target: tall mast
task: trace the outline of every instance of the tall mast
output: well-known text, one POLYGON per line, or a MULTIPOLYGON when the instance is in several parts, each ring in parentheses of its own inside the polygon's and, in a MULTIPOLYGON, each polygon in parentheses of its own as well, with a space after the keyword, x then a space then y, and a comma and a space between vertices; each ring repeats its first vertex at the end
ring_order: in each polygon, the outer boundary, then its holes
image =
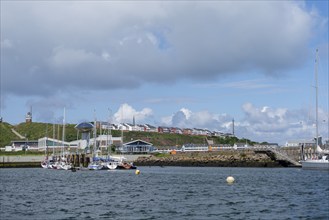
POLYGON ((54 121, 53 128, 53 139, 52 143, 54 144, 52 144, 53 148, 53 158, 55 156, 55 152, 54 147, 55 143, 54 145, 55 139, 55 132, 56 126, 55 128, 55 123, 54 121))
POLYGON ((108 124, 108 131, 107 138, 110 137, 110 140, 107 144, 108 149, 109 147, 109 151, 110 155, 112 153, 111 150, 112 141, 111 128, 111 110, 112 109, 108 108, 109 113, 108 124))
POLYGON ((45 151, 47 159, 48 159, 48 144, 47 146, 48 138, 48 123, 46 123, 46 140, 45 144, 46 146, 45 151))
POLYGON ((319 138, 318 133, 318 49, 316 49, 316 53, 315 66, 315 81, 316 85, 315 83, 316 95, 316 147, 317 147, 319 143, 318 142, 318 136, 319 138))
POLYGON ((121 111, 121 147, 123 150, 123 106, 122 104, 121 111))
POLYGON ((97 124, 96 113, 96 109, 94 109, 94 131, 93 129, 94 135, 93 133, 94 139, 94 148, 93 153, 94 153, 93 157, 95 157, 97 154, 97 149, 98 151, 97 146, 97 142, 96 138, 97 134, 97 124))
POLYGON ((65 138, 65 106, 64 108, 63 123, 62 138, 62 145, 63 143, 62 151, 62 155, 64 158, 64 154, 65 144, 64 145, 65 138))

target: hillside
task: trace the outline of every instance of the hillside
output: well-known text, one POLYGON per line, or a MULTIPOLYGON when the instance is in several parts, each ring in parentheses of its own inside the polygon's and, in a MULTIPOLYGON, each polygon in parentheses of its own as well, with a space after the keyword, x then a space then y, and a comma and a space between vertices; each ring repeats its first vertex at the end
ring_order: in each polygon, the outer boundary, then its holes
MULTIPOLYGON (((53 138, 53 137, 60 140, 62 139, 63 127, 61 124, 55 124, 43 123, 39 123, 33 122, 35 123, 22 123, 14 127, 16 131, 20 133, 22 135, 26 136, 27 139, 32 140, 36 140, 42 137, 48 136, 49 137, 53 138)), ((75 125, 71 124, 67 124, 65 127, 65 140, 68 141, 72 141, 77 139, 77 132, 74 127, 75 125)))
MULTIPOLYGON (((18 136, 13 133, 11 129, 13 129, 21 135, 26 137, 26 139, 31 140, 38 140, 38 139, 46 136, 51 137, 62 140, 62 125, 55 125, 47 123, 40 123, 34 122, 32 123, 22 123, 14 126, 7 123, 0 123, 0 148, 10 144, 11 141, 16 140, 21 140, 18 136)), ((194 136, 178 134, 164 134, 153 132, 124 131, 123 134, 124 142, 128 142, 132 140, 140 139, 145 141, 150 142, 155 146, 159 147, 164 146, 180 146, 184 144, 190 143, 197 144, 206 144, 206 136, 194 136)), ((239 139, 235 137, 228 138, 214 137, 207 137, 215 142, 213 144, 228 144, 232 145, 235 143, 240 142, 252 144, 254 143, 249 140, 243 139, 239 139)), ((77 139, 77 132, 75 128, 75 124, 67 124, 65 128, 65 141, 72 141, 77 139)), ((113 130, 111 132, 114 137, 118 137, 121 136, 121 131, 113 130)))
POLYGON ((14 140, 18 138, 11 130, 13 127, 13 126, 7 123, 3 122, 4 123, 0 123, 0 147, 3 147, 10 144, 11 140, 14 140))
MULTIPOLYGON (((14 126, 4 122, 0 124, 0 148, 9 145, 11 141, 18 140, 23 140, 12 131, 13 128, 17 132, 28 140, 38 140, 38 139, 46 136, 50 137, 54 137, 57 139, 62 139, 62 125, 57 125, 53 126, 53 124, 45 123, 35 123, 37 122, 29 123, 22 123, 14 126)), ((68 124, 65 128, 65 141, 71 141, 76 140, 77 136, 77 132, 74 128, 75 125, 68 124)))

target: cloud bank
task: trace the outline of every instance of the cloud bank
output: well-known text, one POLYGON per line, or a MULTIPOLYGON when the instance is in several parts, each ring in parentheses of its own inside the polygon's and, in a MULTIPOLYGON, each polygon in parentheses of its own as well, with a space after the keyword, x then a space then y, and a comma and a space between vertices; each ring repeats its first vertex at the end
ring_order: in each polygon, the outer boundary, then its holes
MULTIPOLYGON (((306 140, 312 140, 315 136, 315 114, 309 110, 304 109, 298 110, 290 110, 282 108, 272 108, 267 106, 257 107, 250 103, 246 103, 242 106, 243 114, 243 118, 234 118, 235 135, 240 138, 247 138, 254 141, 262 142, 264 141, 284 144, 284 141, 305 139, 306 140)), ((233 116, 226 114, 215 114, 207 111, 193 112, 185 108, 183 108, 170 116, 164 117, 163 116, 161 124, 167 126, 171 126, 183 128, 198 128, 207 129, 215 131, 220 131, 226 133, 232 133, 232 122, 233 116)), ((323 109, 319 109, 319 134, 326 138, 328 125, 328 114, 323 109)))
POLYGON ((286 70, 300 66, 305 58, 300 54, 305 54, 307 43, 311 37, 311 33, 319 18, 307 10, 300 2, 284 1, 242 2, 219 1, 204 2, 200 1, 184 2, 130 2, 102 1, 98 2, 50 1, 43 2, 37 1, 16 2, 6 1, 1 3, 1 69, 4 94, 46 96, 54 95, 58 92, 66 92, 96 90, 109 90, 121 88, 135 88, 147 83, 171 83, 182 79, 197 80, 210 80, 225 75, 250 71, 259 71, 268 74, 279 74, 286 70))

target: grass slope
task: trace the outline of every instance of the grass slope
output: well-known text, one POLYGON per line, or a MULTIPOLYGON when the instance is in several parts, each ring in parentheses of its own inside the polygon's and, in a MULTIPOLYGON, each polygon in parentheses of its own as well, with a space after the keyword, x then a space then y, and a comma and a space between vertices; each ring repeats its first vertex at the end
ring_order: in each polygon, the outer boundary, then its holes
POLYGON ((0 123, 0 146, 2 147, 10 145, 11 140, 14 140, 19 138, 10 130, 14 127, 13 126, 7 123, 3 122, 4 123, 0 123))

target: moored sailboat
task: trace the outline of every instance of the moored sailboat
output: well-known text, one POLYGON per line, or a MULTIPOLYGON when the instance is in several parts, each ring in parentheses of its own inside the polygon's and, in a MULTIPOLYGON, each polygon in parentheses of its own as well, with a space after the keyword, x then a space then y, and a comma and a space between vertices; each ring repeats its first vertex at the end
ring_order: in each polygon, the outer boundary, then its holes
POLYGON ((48 153, 49 155, 48 148, 48 139, 47 137, 45 141, 46 145, 46 157, 41 163, 41 167, 44 168, 51 169, 66 170, 70 170, 72 167, 71 163, 70 163, 64 155, 65 153, 65 107, 64 109, 63 126, 62 143, 62 147, 60 156, 58 156, 58 157, 53 154, 55 154, 54 150, 55 126, 53 129, 53 141, 52 139, 53 145, 53 152, 52 159, 49 158, 48 153))
POLYGON ((318 156, 314 158, 307 158, 302 161, 301 160, 302 168, 305 169, 314 169, 329 170, 329 151, 327 150, 322 150, 317 144, 317 147, 316 152, 318 156))
POLYGON ((315 80, 316 86, 315 84, 316 94, 316 121, 315 125, 316 129, 316 138, 315 136, 316 144, 316 152, 317 156, 314 158, 304 158, 301 162, 303 170, 304 169, 314 169, 329 170, 329 154, 328 150, 323 150, 319 145, 318 123, 318 76, 317 72, 318 60, 318 50, 316 50, 315 69, 315 80))

